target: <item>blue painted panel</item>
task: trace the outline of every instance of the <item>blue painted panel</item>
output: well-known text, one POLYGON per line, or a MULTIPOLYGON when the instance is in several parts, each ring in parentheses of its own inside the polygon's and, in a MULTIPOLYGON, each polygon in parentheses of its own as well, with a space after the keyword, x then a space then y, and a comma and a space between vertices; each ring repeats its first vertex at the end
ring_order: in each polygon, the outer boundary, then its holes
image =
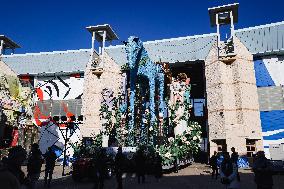
POLYGON ((259 87, 262 87, 275 86, 275 84, 270 75, 263 61, 261 60, 256 60, 255 62, 254 60, 254 65, 256 81, 256 85, 259 87))
POLYGON ((284 138, 284 132, 279 132, 281 133, 273 134, 275 135, 265 136, 262 138, 265 140, 278 140, 284 138))
MULTIPOLYGON (((262 132, 272 131, 275 130, 284 129, 284 110, 275 110, 271 111, 262 111, 260 112, 260 116, 262 128, 262 132)), ((283 139, 284 137, 284 136, 282 137, 283 139)), ((267 138, 266 140, 268 140, 267 138)))

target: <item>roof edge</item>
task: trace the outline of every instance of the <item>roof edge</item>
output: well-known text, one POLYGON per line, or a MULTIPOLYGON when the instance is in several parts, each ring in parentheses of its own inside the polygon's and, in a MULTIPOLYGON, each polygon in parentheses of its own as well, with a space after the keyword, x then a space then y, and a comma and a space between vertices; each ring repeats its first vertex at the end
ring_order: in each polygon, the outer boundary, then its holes
POLYGON ((73 50, 57 51, 46 52, 32 53, 16 54, 6 55, 2 55, 3 58, 8 57, 23 56, 39 55, 42 55, 47 54, 45 55, 53 54, 68 53, 77 52, 90 51, 91 53, 91 49, 79 49, 77 50, 73 50))
MULTIPOLYGON (((197 35, 182 37, 173 38, 163 39, 158 40, 150 41, 143 42, 143 44, 150 44, 162 42, 168 42, 182 40, 187 39, 200 38, 204 37, 217 36, 217 33, 211 33, 209 34, 205 34, 197 35)), ((107 49, 117 48, 124 47, 124 45, 123 45, 117 45, 113 46, 109 46, 105 48, 107 49)))
POLYGON ((32 73, 15 73, 19 76, 24 75, 39 76, 47 76, 62 75, 69 75, 75 73, 85 73, 85 70, 77 70, 75 71, 68 71, 52 72, 48 72, 32 73))
POLYGON ((264 28, 271 27, 275 26, 284 25, 284 21, 279 21, 281 22, 278 22, 267 24, 256 26, 245 28, 235 30, 235 32, 240 32, 247 31, 251 30, 264 28))

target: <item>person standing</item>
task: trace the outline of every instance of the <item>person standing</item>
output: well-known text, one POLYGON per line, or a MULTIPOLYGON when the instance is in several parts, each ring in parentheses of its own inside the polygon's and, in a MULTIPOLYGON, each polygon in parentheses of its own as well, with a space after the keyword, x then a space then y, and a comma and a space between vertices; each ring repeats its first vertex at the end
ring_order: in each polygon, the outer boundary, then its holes
POLYGON ((106 150, 102 148, 101 150, 100 148, 100 153, 97 160, 97 164, 98 178, 98 183, 99 189, 103 189, 104 185, 104 181, 106 176, 106 163, 107 159, 106 154, 106 150))
POLYGON ((154 170, 155 178, 157 179, 158 183, 163 174, 162 171, 162 159, 160 155, 159 156, 159 152, 156 152, 154 162, 154 170))
POLYGON ((55 162, 57 158, 56 154, 55 153, 51 148, 52 147, 49 147, 47 152, 46 152, 44 156, 45 156, 46 165, 45 167, 45 171, 44 186, 50 187, 50 184, 52 179, 53 171, 55 166, 55 162))
POLYGON ((272 189, 273 187, 273 186, 272 167, 270 162, 269 161, 265 156, 265 155, 264 151, 258 151, 256 155, 255 161, 252 168, 255 175, 255 182, 257 186, 257 189, 272 189))
POLYGON ((239 157, 238 152, 236 152, 234 147, 232 147, 231 150, 232 154, 231 155, 231 161, 236 164, 237 168, 237 178, 239 182, 240 180, 240 175, 238 171, 238 161, 239 157))
POLYGON ((125 158, 122 152, 122 148, 121 145, 118 149, 118 151, 115 157, 115 169, 116 175, 117 185, 118 185, 117 189, 121 189, 123 188, 122 183, 122 177, 124 165, 125 158))
POLYGON ((36 187, 37 182, 40 176, 41 169, 43 161, 42 157, 41 156, 41 152, 39 149, 39 145, 35 143, 34 143, 31 148, 31 153, 28 159, 27 170, 28 174, 27 176, 30 182, 28 188, 33 189, 37 188, 36 187))
POLYGON ((233 162, 231 161, 230 156, 228 152, 225 152, 223 153, 224 159, 221 164, 220 169, 221 183, 227 185, 225 186, 229 189, 238 189, 239 187, 239 182, 237 178, 237 165, 233 162))
POLYGON ((218 171, 217 160, 218 158, 217 153, 215 150, 214 153, 211 158, 210 157, 209 163, 212 169, 212 180, 214 177, 215 176, 216 181, 218 177, 218 171))
POLYGON ((140 184, 140 181, 142 177, 142 183, 145 183, 145 173, 146 159, 144 153, 145 152, 141 149, 140 148, 137 152, 135 159, 136 168, 136 172, 138 180, 138 184, 140 184))

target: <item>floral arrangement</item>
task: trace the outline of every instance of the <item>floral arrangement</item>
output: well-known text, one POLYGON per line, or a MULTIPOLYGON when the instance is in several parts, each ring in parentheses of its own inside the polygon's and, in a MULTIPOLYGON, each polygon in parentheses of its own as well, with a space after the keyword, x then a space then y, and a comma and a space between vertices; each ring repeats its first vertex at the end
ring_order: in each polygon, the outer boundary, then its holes
POLYGON ((163 163, 166 165, 172 164, 176 159, 180 160, 185 159, 194 153, 196 153, 198 149, 201 138, 201 126, 196 122, 189 122, 188 125, 187 129, 182 135, 178 135, 174 138, 175 137, 169 137, 165 144, 158 146, 156 146, 156 151, 158 151, 163 160, 163 163))
POLYGON ((70 144, 74 151, 73 158, 77 158, 81 156, 85 156, 86 157, 90 156, 94 157, 93 156, 98 153, 96 153, 102 146, 102 133, 100 133, 94 137, 93 140, 92 144, 88 146, 86 146, 81 142, 83 141, 79 141, 75 143, 70 143, 70 144))
POLYGON ((19 79, 15 76, 2 74, 0 72, 0 103, 3 108, 5 112, 4 112, 8 119, 7 121, 9 125, 17 125, 17 119, 21 112, 25 112, 25 116, 28 118, 32 118, 33 107, 34 107, 32 95, 32 91, 31 89, 27 90, 26 87, 24 90, 20 83, 19 79))

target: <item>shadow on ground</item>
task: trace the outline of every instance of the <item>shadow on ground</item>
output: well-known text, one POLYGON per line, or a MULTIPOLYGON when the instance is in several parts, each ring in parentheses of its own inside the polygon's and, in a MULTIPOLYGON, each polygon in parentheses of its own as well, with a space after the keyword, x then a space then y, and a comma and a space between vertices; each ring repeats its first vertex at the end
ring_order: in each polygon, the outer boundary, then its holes
MULTIPOLYGON (((124 189, 187 189, 225 189, 226 187, 220 183, 220 179, 212 179, 208 172, 210 170, 203 170, 195 171, 199 168, 194 167, 190 167, 181 170, 177 173, 166 174, 159 182, 151 175, 146 175, 146 184, 137 184, 137 179, 134 174, 127 174, 123 181, 124 189), (196 175, 185 175, 190 173, 196 175)), ((51 188, 56 189, 93 189, 93 184, 90 180, 88 181, 86 180, 79 183, 73 182, 71 175, 66 177, 53 180, 51 188)), ((241 178, 240 189, 256 189, 256 184, 255 186, 253 174, 249 171, 244 171, 244 173, 240 173, 241 178)), ((284 189, 284 175, 274 175, 274 189, 284 189)), ((116 189, 116 182, 114 177, 105 181, 105 189, 116 189)), ((41 179, 38 188, 42 188, 43 182, 41 179)))

